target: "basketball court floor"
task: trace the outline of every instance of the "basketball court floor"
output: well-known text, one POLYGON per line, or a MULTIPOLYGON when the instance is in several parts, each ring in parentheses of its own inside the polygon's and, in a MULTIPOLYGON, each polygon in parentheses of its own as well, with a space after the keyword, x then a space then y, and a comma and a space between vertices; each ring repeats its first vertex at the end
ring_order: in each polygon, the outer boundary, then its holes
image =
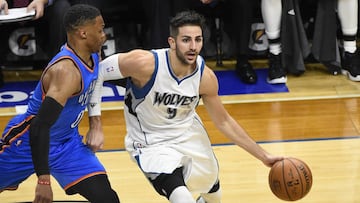
MULTIPOLYGON (((360 83, 349 81, 343 75, 333 76, 328 74, 323 66, 309 64, 304 75, 300 76, 288 76, 287 91, 283 92, 269 92, 265 93, 224 95, 222 99, 226 108, 233 116, 262 147, 274 154, 298 158, 306 162, 312 171, 313 179, 312 190, 298 203, 360 203, 360 83)), ((234 145, 216 129, 209 119, 201 103, 198 108, 198 112, 208 130, 220 167, 220 180, 223 192, 223 198, 222 203, 233 203, 244 202, 261 203, 265 202, 274 203, 284 202, 273 195, 268 185, 268 174, 270 169, 238 147, 234 145)), ((129 158, 128 154, 123 149, 123 140, 125 133, 124 119, 122 113, 122 102, 104 102, 103 122, 105 137, 104 151, 96 153, 107 169, 112 185, 119 195, 123 203, 167 203, 166 199, 157 195, 135 164, 129 158)), ((0 202, 28 202, 33 200, 36 178, 32 176, 14 192, 4 192, 0 194, 0 202)), ((84 201, 80 196, 67 196, 53 179, 54 200, 59 202, 84 201)), ((0 123, 3 129, 10 115, 16 112, 15 108, 0 108, 0 123)), ((85 135, 88 125, 86 118, 80 125, 80 131, 85 135)), ((216 70, 226 70, 234 66, 232 62, 216 70)), ((28 78, 22 73, 18 73, 16 77, 28 78)), ((209 61, 209 66, 215 68, 213 63, 209 61)), ((6 73, 8 78, 12 77, 10 73, 6 73)))

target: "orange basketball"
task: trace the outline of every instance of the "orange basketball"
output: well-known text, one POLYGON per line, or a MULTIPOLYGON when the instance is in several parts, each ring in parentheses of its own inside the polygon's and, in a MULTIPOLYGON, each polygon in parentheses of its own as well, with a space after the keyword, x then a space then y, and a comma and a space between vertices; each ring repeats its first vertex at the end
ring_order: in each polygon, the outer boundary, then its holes
POLYGON ((310 190, 312 186, 312 174, 310 169, 306 163, 298 159, 294 158, 285 158, 285 159, 274 164, 271 169, 269 175, 269 185, 274 195, 281 199, 287 201, 295 201, 300 199, 304 197, 310 190))

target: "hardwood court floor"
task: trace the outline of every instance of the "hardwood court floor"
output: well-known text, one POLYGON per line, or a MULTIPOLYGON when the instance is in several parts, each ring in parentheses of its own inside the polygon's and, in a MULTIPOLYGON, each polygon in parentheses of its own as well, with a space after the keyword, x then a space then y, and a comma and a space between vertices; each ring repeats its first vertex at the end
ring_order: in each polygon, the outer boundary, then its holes
MULTIPOLYGON (((360 203, 360 130, 360 83, 352 82, 348 80, 342 75, 335 76, 329 75, 323 67, 316 64, 309 64, 306 73, 300 77, 288 76, 288 93, 255 94, 224 96, 222 99, 227 109, 255 140, 271 153, 297 157, 307 162, 313 173, 313 187, 308 195, 297 203, 360 203)), ((268 168, 263 165, 241 149, 231 144, 214 126, 208 118, 203 106, 199 104, 198 112, 207 128, 220 164, 220 177, 223 190, 223 203, 252 202, 256 203, 271 202, 277 203, 283 202, 272 195, 267 183, 268 168)), ((127 152, 116 150, 123 148, 123 141, 125 130, 122 108, 122 102, 104 102, 103 123, 106 136, 104 149, 109 151, 97 153, 107 169, 113 186, 120 196, 123 203, 163 203, 168 202, 156 194, 134 163, 130 161, 127 152)), ((21 184, 18 192, 5 192, 0 195, 1 202, 32 201, 35 181, 33 176, 21 184)), ((57 184, 53 181, 55 200, 84 200, 78 196, 66 196, 57 184)), ((15 109, 1 109, 0 113, 5 113, 0 119, 1 126, 5 126, 10 114, 14 113, 15 109)), ((85 134, 88 126, 86 118, 80 125, 80 131, 85 134)), ((226 62, 224 67, 213 67, 219 69, 226 69, 233 66, 233 62, 226 62)), ((210 67, 214 66, 214 62, 209 62, 210 67)))
MULTIPOLYGON (((313 180, 313 184, 311 190, 307 196, 296 202, 301 203, 359 203, 360 181, 360 139, 342 139, 338 140, 307 141, 303 142, 281 142, 261 144, 266 150, 275 154, 281 154, 296 157, 306 161, 312 170, 313 180)), ((241 202, 262 203, 282 203, 283 201, 276 198, 271 192, 267 182, 269 169, 239 148, 230 144, 229 146, 215 146, 214 150, 219 162, 220 168, 220 177, 223 194, 223 198, 222 203, 237 203, 241 202)), ((113 151, 111 152, 99 152, 98 156, 107 169, 109 177, 113 187, 120 196, 122 203, 167 203, 165 199, 157 195, 135 164, 129 160, 128 154, 123 151, 113 151)), ((1 202, 5 203, 10 202, 23 202, 32 200, 36 181, 35 175, 31 177, 23 183, 17 191, 13 192, 5 192, 0 195, 1 202)), ((73 200, 83 201, 84 199, 78 195, 72 196, 66 196, 57 184, 52 179, 53 185, 54 197, 57 201, 62 200, 73 200)))

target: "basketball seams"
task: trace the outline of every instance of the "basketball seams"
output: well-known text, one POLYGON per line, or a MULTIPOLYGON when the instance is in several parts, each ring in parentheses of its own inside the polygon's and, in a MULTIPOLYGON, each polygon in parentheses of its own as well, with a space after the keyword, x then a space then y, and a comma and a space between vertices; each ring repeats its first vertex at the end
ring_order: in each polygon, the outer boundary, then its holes
POLYGON ((286 160, 288 159, 284 159, 283 161, 282 159, 282 170, 281 168, 282 172, 282 176, 283 176, 282 178, 286 193, 288 199, 291 200, 292 200, 291 196, 290 196, 286 182, 287 178, 286 180, 285 173, 285 160, 286 160))
MULTIPOLYGON (((297 161, 297 162, 301 164, 298 160, 299 159, 293 158, 291 159, 287 159, 295 168, 298 176, 300 180, 301 188, 301 193, 302 191, 301 196, 302 198, 304 195, 304 186, 305 186, 302 178, 301 171, 300 172, 297 166, 292 160, 292 159, 297 161)), ((298 199, 300 198, 295 198, 295 200, 298 199)))
POLYGON ((276 190, 274 186, 273 187, 274 181, 273 183, 274 175, 274 171, 275 171, 274 169, 279 167, 278 165, 282 164, 278 162, 274 164, 270 171, 269 177, 269 181, 271 184, 270 190, 271 188, 271 190, 275 195, 276 191, 276 190))
POLYGON ((305 182, 304 186, 305 188, 304 192, 303 197, 307 195, 310 190, 312 186, 313 179, 311 170, 309 166, 304 162, 301 162, 303 161, 297 159, 298 161, 302 163, 302 164, 305 169, 304 171, 308 172, 307 173, 307 177, 304 174, 302 174, 302 178, 303 177, 305 182), (309 180, 309 188, 307 188, 308 184, 307 183, 307 178, 308 176, 309 180))
MULTIPOLYGON (((272 182, 273 176, 272 178, 273 174, 273 170, 271 168, 270 171, 268 180, 271 185, 272 183, 272 182)), ((270 187, 271 191, 274 192, 273 189, 273 187, 270 187)))

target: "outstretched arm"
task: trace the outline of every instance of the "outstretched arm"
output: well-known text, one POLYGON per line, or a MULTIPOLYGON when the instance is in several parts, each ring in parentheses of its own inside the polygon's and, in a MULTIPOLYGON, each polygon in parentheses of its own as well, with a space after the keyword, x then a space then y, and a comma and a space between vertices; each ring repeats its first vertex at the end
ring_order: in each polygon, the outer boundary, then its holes
POLYGON ((200 93, 202 97, 203 102, 209 114, 217 128, 226 136, 239 146, 261 161, 267 166, 272 166, 275 162, 283 159, 283 157, 272 156, 257 144, 246 132, 233 118, 226 110, 222 103, 220 98, 218 95, 218 81, 214 72, 207 67, 205 68, 200 88, 200 93))

